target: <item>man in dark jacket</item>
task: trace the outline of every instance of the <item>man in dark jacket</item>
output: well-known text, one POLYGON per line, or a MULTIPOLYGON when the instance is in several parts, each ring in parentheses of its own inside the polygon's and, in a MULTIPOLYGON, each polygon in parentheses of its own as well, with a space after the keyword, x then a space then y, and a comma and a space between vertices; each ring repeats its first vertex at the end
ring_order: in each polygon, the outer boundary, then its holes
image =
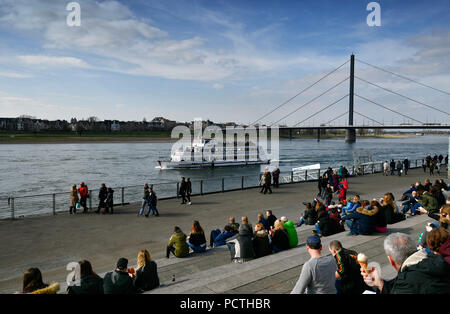
POLYGON ((384 248, 391 265, 395 268, 398 273, 397 277, 389 281, 383 280, 375 267, 368 268, 369 274, 361 268, 360 270, 366 284, 375 288, 377 293, 388 294, 450 294, 450 266, 441 255, 435 254, 428 255, 424 250, 417 251, 416 246, 416 242, 408 235, 400 233, 394 233, 385 238, 384 244, 384 248))
POLYGON ((271 210, 267 210, 266 213, 267 218, 266 219, 269 225, 269 227, 274 227, 274 223, 277 219, 278 218, 274 215, 273 215, 271 210))
POLYGON ((97 213, 99 213, 101 208, 105 208, 106 206, 105 202, 107 197, 107 189, 105 184, 103 183, 102 182, 98 197, 99 199, 99 203, 98 208, 96 212, 97 213))
POLYGON ((390 163, 390 175, 394 175, 395 169, 396 164, 394 160, 392 159, 390 163))
POLYGON ((141 207, 139 212, 138 216, 142 216, 145 210, 145 207, 148 206, 149 190, 148 192, 149 187, 147 183, 145 184, 144 185, 144 194, 141 207))
POLYGON ((192 186, 192 183, 190 179, 191 178, 187 178, 186 185, 186 194, 188 203, 189 205, 193 204, 191 202, 192 186))
POLYGON ((409 169, 410 163, 407 157, 406 157, 403 162, 405 175, 407 175, 409 169))
POLYGON ((360 271, 360 267, 357 261, 357 252, 342 247, 342 245, 338 240, 334 240, 329 243, 329 250, 334 257, 337 265, 336 279, 337 278, 336 284, 338 289, 338 294, 362 294, 366 290, 370 290, 370 288, 365 284, 364 279, 361 275, 360 271))
POLYGON ((104 277, 104 281, 103 288, 105 294, 132 294, 137 292, 133 284, 133 280, 129 275, 127 271, 128 260, 122 257, 118 260, 116 269, 112 272, 107 273, 104 277))
POLYGON ((159 216, 159 213, 156 206, 157 206, 157 197, 152 188, 149 188, 148 191, 149 191, 148 200, 149 207, 147 212, 145 215, 145 217, 149 217, 150 211, 152 212, 151 215, 159 216))
POLYGON ((276 188, 280 187, 279 186, 279 179, 280 171, 278 167, 277 166, 273 172, 272 171, 273 185, 276 188))
POLYGON ((186 204, 186 200, 187 184, 185 180, 185 177, 182 177, 179 189, 179 194, 180 194, 182 198, 182 203, 180 204, 186 204))

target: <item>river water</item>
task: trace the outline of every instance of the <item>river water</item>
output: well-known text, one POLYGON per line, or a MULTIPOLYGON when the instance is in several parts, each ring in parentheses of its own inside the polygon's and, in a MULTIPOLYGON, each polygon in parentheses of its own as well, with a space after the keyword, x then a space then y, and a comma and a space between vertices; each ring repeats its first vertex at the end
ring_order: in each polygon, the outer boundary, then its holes
MULTIPOLYGON (((236 176, 236 182, 242 176, 257 176, 260 170, 260 166, 206 169, 160 170, 155 168, 159 159, 167 159, 170 155, 172 143, 85 143, 81 144, 0 144, 0 171, 1 175, 0 198, 11 196, 17 197, 40 194, 60 192, 68 192, 72 184, 79 184, 82 180, 92 189, 97 189, 102 182, 111 187, 133 186, 140 185, 135 189, 141 193, 143 183, 155 184, 166 183, 173 190, 176 185, 170 182, 178 181, 181 176, 190 177, 195 183, 202 179, 217 179, 220 183, 220 178, 226 176, 236 176)), ((280 168, 282 172, 290 171, 293 167, 321 163, 322 167, 353 164, 353 150, 368 150, 372 153, 374 162, 389 159, 402 160, 407 156, 410 160, 423 158, 426 154, 448 154, 449 138, 444 136, 420 136, 407 138, 357 138, 356 143, 351 144, 345 143, 343 139, 323 139, 319 142, 313 139, 280 140, 280 168)), ((21 209, 25 214, 34 209, 21 209)), ((119 192, 116 187, 116 197, 119 192)), ((92 202, 97 201, 96 196, 92 202)))

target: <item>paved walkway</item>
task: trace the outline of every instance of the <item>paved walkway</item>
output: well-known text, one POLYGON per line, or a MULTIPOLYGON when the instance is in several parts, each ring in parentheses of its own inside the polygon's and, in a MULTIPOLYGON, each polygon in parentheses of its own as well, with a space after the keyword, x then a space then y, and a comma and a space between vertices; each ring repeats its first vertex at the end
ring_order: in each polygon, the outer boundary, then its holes
MULTIPOLYGON (((193 198, 193 205, 181 205, 177 199, 164 200, 159 202, 160 217, 136 217, 140 204, 133 204, 116 208, 114 215, 79 214, 73 215, 62 213, 55 216, 45 216, 24 218, 13 221, 0 221, 0 292, 8 293, 20 289, 23 272, 30 267, 40 267, 45 281, 64 281, 68 273, 65 266, 70 262, 86 259, 90 260, 96 272, 100 274, 113 269, 118 258, 123 256, 129 259, 131 265, 135 264, 138 250, 149 249, 153 259, 157 260, 161 281, 171 280, 173 274, 180 279, 187 274, 193 274, 208 268, 226 266, 229 262, 229 254, 225 249, 221 253, 213 252, 182 259, 171 258, 167 261, 164 257, 166 244, 172 232, 174 225, 178 225, 185 233, 189 232, 193 220, 199 220, 207 234, 209 241, 209 231, 214 228, 222 228, 230 216, 236 216, 238 221, 242 215, 247 215, 251 223, 255 223, 257 213, 271 208, 277 217, 285 216, 296 221, 304 210, 303 201, 310 201, 317 192, 316 182, 305 182, 293 184, 283 185, 271 195, 262 195, 255 189, 206 195, 193 198)), ((384 193, 390 191, 397 197, 413 183, 417 180, 423 181, 427 177, 421 169, 415 169, 406 177, 389 176, 385 177, 381 174, 368 175, 349 179, 350 188, 348 195, 360 194, 362 198, 382 197, 384 193)), ((281 271, 276 276, 298 278, 298 264, 292 269, 281 271)), ((244 284, 223 292, 238 292, 249 284, 244 284)), ((268 284, 272 284, 270 279, 265 279, 268 284)), ((310 230, 300 231, 310 234, 310 230)), ((249 288, 247 292, 258 290, 249 288)))

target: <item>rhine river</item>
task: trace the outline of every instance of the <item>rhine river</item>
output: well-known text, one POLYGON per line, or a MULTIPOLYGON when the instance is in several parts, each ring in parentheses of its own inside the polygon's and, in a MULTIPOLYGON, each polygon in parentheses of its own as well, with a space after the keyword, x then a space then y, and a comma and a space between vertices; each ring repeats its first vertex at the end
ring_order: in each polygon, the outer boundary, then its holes
MULTIPOLYGON (((119 192, 117 188, 125 186, 140 186, 135 189, 141 194, 141 187, 144 183, 155 184, 166 183, 169 187, 182 176, 189 177, 195 182, 201 179, 218 180, 225 176, 236 176, 236 180, 242 176, 259 176, 260 166, 246 167, 232 167, 209 169, 163 170, 156 169, 158 159, 169 159, 172 143, 113 143, 109 144, 91 143, 81 144, 0 144, 0 171, 1 175, 0 198, 11 196, 16 197, 49 193, 68 192, 72 184, 78 184, 83 181, 92 189, 97 189, 103 181, 107 186, 116 187, 116 197, 119 192)), ((448 154, 449 146, 449 138, 445 136, 418 136, 406 138, 357 138, 356 143, 351 144, 345 143, 343 139, 322 139, 319 143, 314 139, 306 139, 280 140, 280 168, 282 172, 290 171, 294 167, 320 163, 322 168, 353 164, 353 151, 367 150, 372 153, 374 161, 381 161, 389 159, 402 160, 407 157, 411 160, 424 158, 427 154, 448 154)), ((96 195, 92 202, 96 204, 97 200, 96 195)), ((177 189, 175 185, 169 189, 177 189)))

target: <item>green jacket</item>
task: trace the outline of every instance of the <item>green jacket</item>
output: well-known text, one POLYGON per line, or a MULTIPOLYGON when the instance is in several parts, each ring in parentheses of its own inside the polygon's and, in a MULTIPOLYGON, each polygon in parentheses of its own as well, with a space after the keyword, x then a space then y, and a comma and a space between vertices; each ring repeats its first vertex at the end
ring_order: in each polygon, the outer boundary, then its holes
POLYGON ((289 220, 284 224, 284 227, 286 230, 288 234, 289 240, 289 244, 291 248, 296 247, 298 243, 298 237, 297 232, 294 225, 293 221, 289 220))
POLYGON ((171 237, 168 244, 168 248, 173 246, 175 248, 175 252, 174 253, 176 257, 184 257, 188 255, 189 253, 189 247, 186 242, 186 236, 183 232, 179 231, 181 232, 174 233, 171 237))
POLYGON ((422 196, 422 200, 420 202, 425 209, 430 213, 440 212, 439 211, 438 202, 436 198, 428 192, 424 192, 422 196))

